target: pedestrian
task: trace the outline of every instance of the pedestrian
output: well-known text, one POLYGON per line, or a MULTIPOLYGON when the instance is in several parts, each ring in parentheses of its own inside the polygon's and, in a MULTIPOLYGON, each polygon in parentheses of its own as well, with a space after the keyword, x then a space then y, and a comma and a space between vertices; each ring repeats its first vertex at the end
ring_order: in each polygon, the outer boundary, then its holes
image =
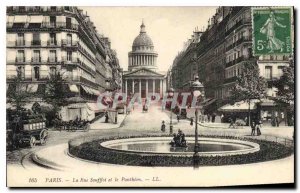
POLYGON ((256 133, 257 131, 257 136, 260 136, 261 134, 262 122, 263 121, 259 120, 257 125, 256 126, 256 131, 257 129, 256 133))
POLYGON ((166 122, 162 121, 161 130, 163 132, 165 132, 165 123, 166 122))
POLYGON ((223 118, 224 120, 224 116, 225 115, 221 114, 220 119, 221 119, 221 123, 225 122, 224 121, 223 118))
POLYGON ((275 118, 275 121, 276 127, 279 127, 279 120, 277 115, 275 118))
POLYGON ((106 110, 105 115, 105 123, 108 123, 109 115, 108 117, 108 112, 106 110))
POLYGON ((213 113, 212 116, 212 123, 216 122, 215 121, 216 113, 213 113))
POLYGON ((179 124, 180 118, 180 116, 178 112, 177 116, 177 120, 179 124))
POLYGON ((190 125, 193 126, 193 118, 190 118, 190 125))
POLYGON ((233 127, 235 130, 235 124, 233 119, 231 118, 229 118, 230 124, 228 128, 229 128, 233 127))
POLYGON ((210 121, 211 115, 209 114, 207 114, 207 119, 209 123, 210 121))
POLYGON ((248 126, 248 118, 247 115, 244 119, 246 126, 248 126))
POLYGON ((254 136, 255 135, 255 131, 256 127, 255 121, 252 121, 251 126, 251 136, 254 136))

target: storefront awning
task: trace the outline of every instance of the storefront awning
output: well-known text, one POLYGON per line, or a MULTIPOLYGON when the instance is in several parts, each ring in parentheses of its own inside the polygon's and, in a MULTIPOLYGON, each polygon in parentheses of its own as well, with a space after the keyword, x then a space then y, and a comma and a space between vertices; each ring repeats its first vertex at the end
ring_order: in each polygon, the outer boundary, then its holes
POLYGON ((13 23, 14 21, 14 16, 7 16, 7 23, 13 23))
POLYGON ((98 103, 87 103, 88 108, 93 111, 95 112, 99 112, 100 110, 97 104, 98 103))
POLYGON ((212 99, 213 98, 208 98, 203 101, 200 103, 203 105, 212 99))
POLYGON ((86 108, 86 103, 72 103, 74 104, 69 104, 67 107, 67 108, 72 109, 85 108, 86 108))
POLYGON ((27 92, 32 93, 36 93, 38 88, 38 84, 29 84, 27 87, 27 92))
POLYGON ((276 106, 276 105, 275 101, 274 101, 270 99, 262 99, 262 102, 259 104, 263 107, 270 106, 268 107, 272 106, 270 107, 276 106))
POLYGON ((79 93, 78 87, 75 85, 69 85, 69 88, 71 92, 79 93))
POLYGON ((14 19, 14 23, 26 23, 27 17, 26 15, 16 15, 14 19))
POLYGON ((42 23, 43 21, 43 16, 30 16, 30 21, 28 22, 33 23, 42 23))
MULTIPOLYGON (((248 112, 249 108, 249 104, 247 102, 241 101, 239 102, 234 103, 234 105, 227 104, 219 108, 218 111, 225 112, 248 112)), ((250 104, 250 111, 252 111, 256 109, 257 108, 256 103, 255 101, 251 101, 250 104)))
POLYGON ((204 103, 203 104, 204 107, 206 107, 212 104, 217 100, 212 98, 211 99, 207 101, 204 103))
POLYGON ((81 85, 81 86, 85 92, 89 94, 93 94, 88 87, 81 85))
POLYGON ((100 95, 100 92, 98 90, 94 89, 92 89, 94 94, 96 95, 100 95))

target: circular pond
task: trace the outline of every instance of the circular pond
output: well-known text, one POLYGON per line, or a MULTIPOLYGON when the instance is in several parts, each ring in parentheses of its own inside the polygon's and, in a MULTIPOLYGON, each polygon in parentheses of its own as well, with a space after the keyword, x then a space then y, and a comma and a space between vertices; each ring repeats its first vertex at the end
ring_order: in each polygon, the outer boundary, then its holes
MULTIPOLYGON (((194 136, 187 136, 186 139, 188 144, 188 148, 171 148, 170 142, 173 138, 170 136, 163 136, 159 137, 155 136, 137 136, 119 137, 103 138, 99 137, 97 140, 93 135, 93 138, 80 138, 69 141, 69 146, 68 151, 69 155, 85 160, 104 163, 139 166, 193 166, 194 136)), ((199 138, 200 150, 200 166, 209 166, 228 165, 253 163, 277 159, 287 157, 293 153, 293 146, 288 146, 275 142, 241 137, 227 136, 214 136, 203 136, 199 138)))
MULTIPOLYGON (((123 151, 135 153, 165 154, 171 154, 179 156, 182 155, 188 156, 193 155, 194 149, 194 137, 188 137, 186 138, 188 145, 186 148, 175 148, 170 146, 171 137, 147 137, 145 138, 132 138, 112 140, 106 141, 101 143, 100 145, 107 148, 119 151, 123 151)), ((232 139, 208 138, 199 138, 199 146, 200 144, 199 153, 202 156, 220 155, 218 156, 227 155, 231 155, 251 153, 259 151, 260 147, 257 143, 232 139)))

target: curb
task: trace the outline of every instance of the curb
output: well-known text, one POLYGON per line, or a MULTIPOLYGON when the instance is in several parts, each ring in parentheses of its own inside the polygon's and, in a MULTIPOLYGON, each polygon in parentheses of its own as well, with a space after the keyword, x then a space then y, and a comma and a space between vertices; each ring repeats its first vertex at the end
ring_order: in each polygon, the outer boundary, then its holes
POLYGON ((117 129, 123 126, 123 124, 127 116, 127 114, 125 114, 124 119, 123 119, 118 127, 109 128, 101 129, 88 129, 91 130, 95 131, 98 130, 102 130, 113 129, 117 129))
POLYGON ((42 161, 36 154, 32 154, 30 157, 33 162, 38 165, 45 168, 49 169, 58 170, 63 170, 57 166, 55 166, 55 164, 50 163, 52 162, 42 161))

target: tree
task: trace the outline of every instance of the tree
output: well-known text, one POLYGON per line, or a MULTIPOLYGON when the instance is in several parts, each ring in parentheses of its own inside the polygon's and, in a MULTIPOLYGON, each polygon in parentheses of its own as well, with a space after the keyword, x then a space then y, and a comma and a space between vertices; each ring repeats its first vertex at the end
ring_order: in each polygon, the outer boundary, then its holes
POLYGON ((261 100, 261 99, 266 97, 267 82, 264 78, 259 76, 259 69, 256 63, 247 62, 244 66, 243 70, 240 76, 238 76, 235 84, 232 90, 231 91, 231 95, 230 100, 233 102, 243 101, 247 102, 249 106, 248 113, 248 120, 249 125, 251 124, 250 109, 251 100, 256 99, 261 100))
POLYGON ((275 101, 276 105, 280 107, 285 109, 285 114, 287 114, 287 110, 289 109, 291 114, 294 114, 294 109, 292 104, 294 103, 295 87, 295 79, 294 72, 295 70, 293 60, 291 60, 290 63, 291 64, 287 67, 283 68, 283 75, 274 83, 275 87, 277 87, 278 90, 277 95, 273 100, 275 101), (291 107, 292 108, 287 108, 287 107, 291 107))
POLYGON ((55 73, 51 73, 47 82, 46 81, 46 86, 44 95, 43 97, 45 101, 53 106, 54 115, 56 115, 60 110, 62 105, 66 104, 66 100, 68 91, 66 90, 65 86, 65 82, 61 73, 59 72, 55 73))
POLYGON ((277 96, 274 100, 278 103, 284 103, 289 104, 294 101, 294 92, 295 94, 294 87, 295 86, 294 83, 295 79, 294 74, 294 65, 292 61, 290 64, 290 66, 283 68, 283 74, 278 81, 276 81, 275 85, 278 89, 277 96))
POLYGON ((22 109, 26 103, 27 99, 29 98, 34 94, 30 93, 30 89, 31 88, 27 89, 27 85, 24 83, 22 83, 22 81, 20 77, 17 77, 13 79, 12 83, 10 83, 10 87, 13 89, 8 89, 7 94, 8 103, 9 101, 16 109, 18 111, 22 109))

